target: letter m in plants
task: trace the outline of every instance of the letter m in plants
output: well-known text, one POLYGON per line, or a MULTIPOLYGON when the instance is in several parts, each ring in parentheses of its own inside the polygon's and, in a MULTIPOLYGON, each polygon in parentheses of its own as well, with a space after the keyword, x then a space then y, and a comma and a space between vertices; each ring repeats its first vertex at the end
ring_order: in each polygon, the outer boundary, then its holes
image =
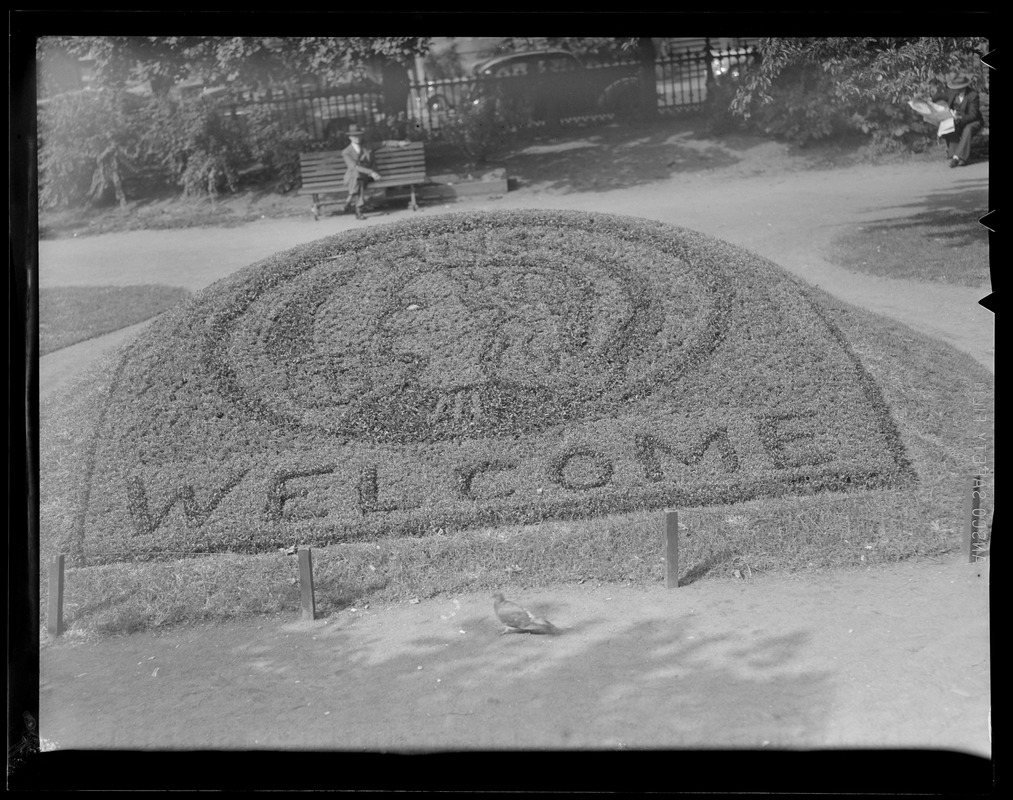
POLYGON ((710 447, 715 446, 719 454, 723 469, 729 472, 736 472, 739 468, 738 456, 729 440, 727 426, 718 426, 699 437, 696 446, 684 452, 674 445, 665 443, 651 434, 641 433, 636 434, 634 442, 634 455, 644 468, 645 477, 652 482, 662 481, 666 477, 659 454, 673 457, 680 463, 687 466, 696 465, 702 460, 710 447))

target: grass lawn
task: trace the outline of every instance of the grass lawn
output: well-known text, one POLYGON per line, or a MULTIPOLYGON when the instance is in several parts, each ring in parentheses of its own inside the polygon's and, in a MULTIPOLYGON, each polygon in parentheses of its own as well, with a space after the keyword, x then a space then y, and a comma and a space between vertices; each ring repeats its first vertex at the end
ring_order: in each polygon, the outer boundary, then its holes
POLYGON ((763 572, 849 568, 951 552, 959 547, 963 483, 975 444, 992 448, 990 429, 980 441, 972 419, 971 392, 992 393, 992 374, 946 345, 807 288, 762 260, 714 240, 651 223, 561 212, 548 219, 515 212, 461 217, 466 240, 427 221, 402 224, 390 238, 381 227, 314 243, 250 267, 165 315, 117 360, 98 364, 84 381, 51 398, 41 409, 42 563, 58 551, 70 555, 64 617, 71 630, 119 633, 172 624, 299 609, 296 560, 283 552, 290 544, 313 545, 316 604, 323 615, 362 602, 395 602, 453 592, 591 581, 643 583, 663 581, 662 510, 669 503, 680 510, 682 582, 763 572), (582 267, 569 273, 556 267, 561 249, 582 267))
POLYGON ((39 353, 45 355, 68 346, 136 324, 159 314, 181 302, 190 294, 183 288, 158 285, 143 285, 123 287, 110 286, 90 287, 52 287, 39 289, 39 353))
POLYGON ((988 230, 977 222, 988 211, 949 208, 892 221, 848 228, 834 239, 827 254, 828 260, 835 264, 858 272, 892 278, 973 286, 989 283, 989 247, 988 230))

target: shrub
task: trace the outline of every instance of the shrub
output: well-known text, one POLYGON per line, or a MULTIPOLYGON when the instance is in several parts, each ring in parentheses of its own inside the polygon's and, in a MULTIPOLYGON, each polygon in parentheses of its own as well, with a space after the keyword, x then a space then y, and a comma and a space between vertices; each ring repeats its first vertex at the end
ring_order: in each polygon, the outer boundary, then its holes
POLYGON ((909 38, 833 37, 829 38, 774 38, 761 40, 762 62, 739 84, 733 103, 736 113, 747 117, 751 128, 803 145, 857 132, 866 137, 875 149, 923 149, 934 134, 906 104, 914 96, 929 96, 939 89, 946 74, 954 70, 971 73, 979 90, 987 92, 988 72, 979 59, 989 49, 985 39, 929 37, 909 38))
POLYGON ((746 122, 732 112, 731 105, 739 85, 738 75, 728 74, 716 77, 708 86, 706 104, 706 122, 709 133, 717 136, 748 128, 746 122))
POLYGON ((105 89, 94 91, 88 90, 61 94, 39 104, 38 124, 39 138, 39 200, 41 208, 53 208, 76 205, 82 202, 97 203, 107 201, 111 194, 122 205, 128 201, 123 179, 138 166, 142 148, 142 132, 137 122, 136 106, 140 101, 124 92, 105 89))
POLYGON ((719 79, 717 93, 720 103, 715 105, 712 131, 719 133, 739 127, 749 129, 803 146, 857 134, 864 137, 874 151, 921 151, 933 141, 936 132, 908 107, 876 99, 845 96, 835 93, 830 77, 814 73, 807 79, 788 79, 780 83, 771 102, 756 109, 747 122, 735 116, 728 106, 739 86, 719 79))
POLYGON ((215 196, 224 190, 235 191, 238 184, 238 171, 251 160, 250 147, 242 125, 224 101, 202 97, 179 99, 168 96, 161 96, 151 100, 147 108, 149 124, 145 137, 145 145, 150 156, 167 169, 186 194, 215 196))
POLYGON ((763 132, 802 146, 843 134, 853 124, 853 113, 834 96, 831 86, 831 79, 816 68, 789 70, 776 81, 773 100, 756 111, 753 116, 753 125, 763 132))
POLYGON ((441 131, 448 141, 457 146, 471 162, 481 165, 493 151, 504 144, 518 114, 524 116, 520 111, 504 108, 502 104, 487 99, 476 103, 462 103, 460 109, 453 113, 442 127, 441 131))
POLYGON ((852 111, 849 121, 850 128, 868 136, 870 145, 877 151, 885 152, 908 151, 922 151, 936 139, 936 128, 927 124, 908 107, 882 101, 870 101, 852 111))
POLYGON ((388 117, 381 114, 377 114, 372 124, 367 127, 365 140, 373 146, 384 140, 424 141, 426 137, 424 129, 419 125, 411 123, 404 112, 400 112, 392 117, 388 117))
POLYGON ((275 109, 267 105, 252 105, 244 116, 244 129, 251 158, 265 168, 267 178, 275 182, 280 191, 288 191, 298 185, 300 173, 299 153, 315 149, 320 146, 305 128, 289 127, 275 109))

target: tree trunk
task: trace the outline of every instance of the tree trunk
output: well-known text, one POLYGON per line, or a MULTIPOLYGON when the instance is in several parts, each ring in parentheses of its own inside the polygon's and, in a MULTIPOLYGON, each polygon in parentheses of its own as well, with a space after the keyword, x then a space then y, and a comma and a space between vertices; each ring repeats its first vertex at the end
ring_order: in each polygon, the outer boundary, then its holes
POLYGON ((391 126, 396 128, 400 122, 406 122, 408 115, 408 104, 410 89, 410 82, 408 70, 405 64, 394 60, 385 60, 382 67, 382 109, 385 121, 391 126))
POLYGON ((654 44, 652 38, 638 38, 637 43, 637 50, 639 63, 640 105, 641 114, 646 119, 654 119, 657 114, 657 86, 655 68, 655 61, 656 57, 654 44))
POLYGON ((562 77, 565 73, 551 72, 541 75, 537 91, 541 93, 540 98, 543 108, 546 127, 546 132, 551 135, 557 135, 560 130, 560 120, 563 95, 563 84, 562 77))
POLYGON ((705 102, 708 108, 713 106, 716 86, 716 80, 713 71, 713 53, 711 45, 711 40, 708 36, 705 41, 705 46, 704 55, 706 71, 705 89, 706 93, 705 98, 705 102))

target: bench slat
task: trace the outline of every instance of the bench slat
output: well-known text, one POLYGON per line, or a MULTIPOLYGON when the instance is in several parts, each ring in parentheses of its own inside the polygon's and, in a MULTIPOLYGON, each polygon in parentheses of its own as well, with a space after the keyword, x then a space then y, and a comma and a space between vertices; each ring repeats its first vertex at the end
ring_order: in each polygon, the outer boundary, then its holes
POLYGON ((393 164, 406 163, 417 164, 422 162, 423 158, 422 154, 416 151, 411 151, 401 152, 393 151, 389 152, 381 150, 375 154, 377 162, 384 162, 393 164))
MULTIPOLYGON (((423 165, 413 164, 403 164, 395 165, 378 163, 376 166, 377 171, 385 175, 406 175, 425 174, 425 169, 423 165)), ((304 181, 309 180, 342 180, 345 173, 344 168, 339 171, 332 170, 322 171, 303 171, 302 176, 304 181)))
MULTIPOLYGON (((386 186, 396 186, 425 183, 427 178, 426 172, 408 172, 392 173, 388 171, 383 173, 381 179, 369 183, 370 188, 382 188, 386 186)), ((342 190, 346 188, 343 179, 343 175, 330 178, 326 177, 318 179, 304 179, 299 191, 300 194, 308 194, 342 190)))

